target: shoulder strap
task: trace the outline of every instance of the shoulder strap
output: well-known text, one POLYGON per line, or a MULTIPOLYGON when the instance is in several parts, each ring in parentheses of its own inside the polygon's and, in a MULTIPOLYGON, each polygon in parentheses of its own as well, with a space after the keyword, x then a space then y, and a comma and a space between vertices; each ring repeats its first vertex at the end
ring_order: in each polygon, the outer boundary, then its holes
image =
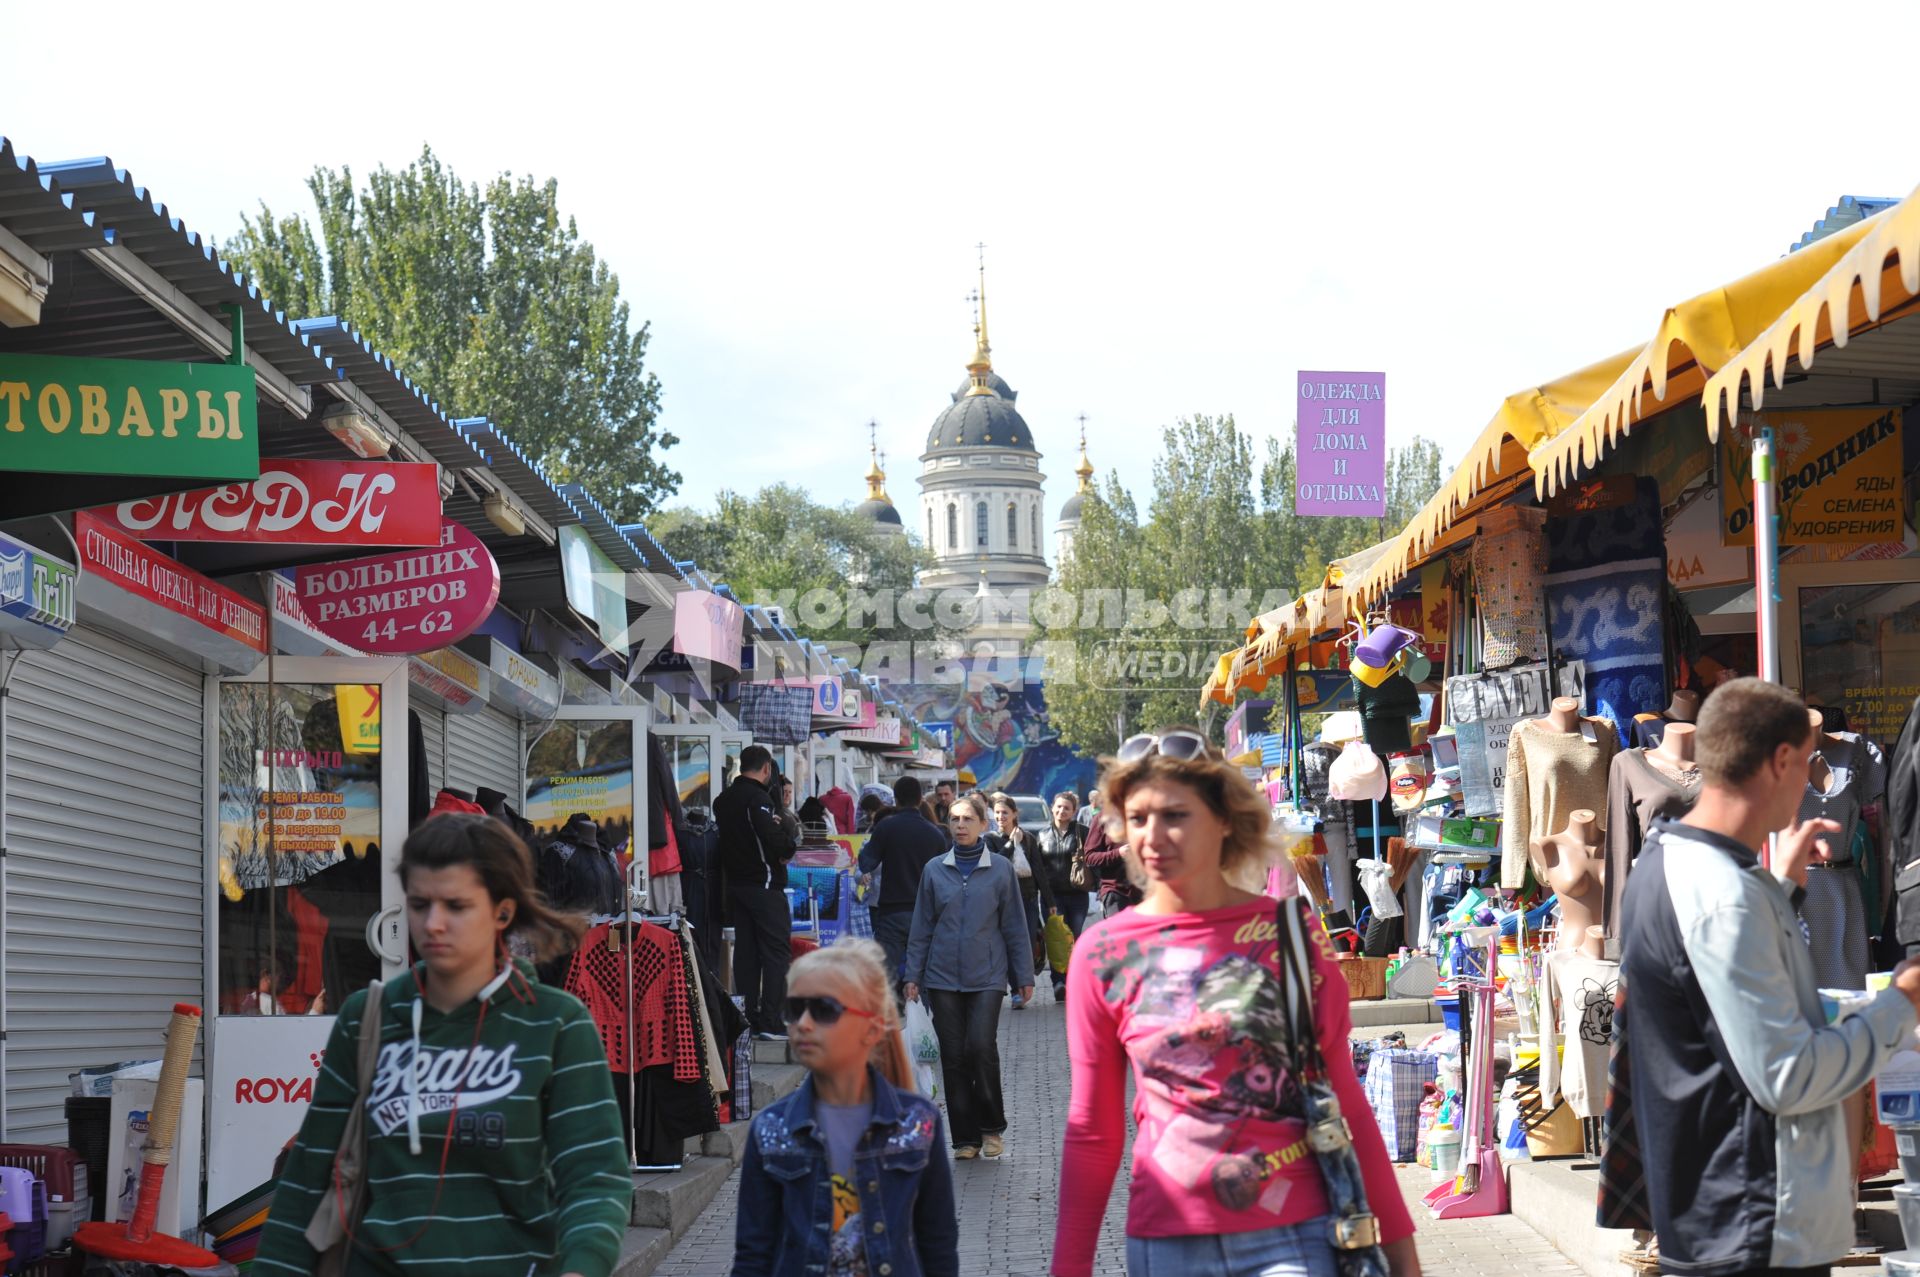
POLYGON ((1312 996, 1312 968, 1307 931, 1308 924, 1302 912, 1303 901, 1293 898, 1279 901, 1276 911, 1278 962, 1284 1001, 1285 1019, 1298 1066, 1304 1075, 1311 1076, 1324 1072, 1325 1062, 1317 1035, 1312 996))
POLYGON ((370 1093, 374 1074, 377 1069, 383 1013, 384 983, 375 979, 369 983, 360 1026, 358 1058, 358 1086, 362 1107, 370 1093))

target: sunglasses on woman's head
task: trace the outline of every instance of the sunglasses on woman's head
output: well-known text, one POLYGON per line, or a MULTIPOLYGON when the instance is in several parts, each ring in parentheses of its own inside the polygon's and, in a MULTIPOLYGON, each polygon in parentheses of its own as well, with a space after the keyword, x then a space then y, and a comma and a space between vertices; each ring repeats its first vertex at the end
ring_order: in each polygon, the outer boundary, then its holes
POLYGON ((1145 734, 1133 736, 1122 743, 1116 754, 1117 761, 1125 764, 1156 753, 1178 760, 1190 760, 1204 755, 1208 749, 1208 741, 1198 733, 1185 730, 1174 730, 1161 735, 1145 734))
POLYGON ((846 1006, 837 999, 830 996, 823 995, 812 997, 787 997, 783 1017, 788 1025, 797 1024, 801 1019, 810 1014, 815 1024, 824 1027, 831 1026, 848 1013, 871 1019, 876 1017, 876 1013, 846 1006))

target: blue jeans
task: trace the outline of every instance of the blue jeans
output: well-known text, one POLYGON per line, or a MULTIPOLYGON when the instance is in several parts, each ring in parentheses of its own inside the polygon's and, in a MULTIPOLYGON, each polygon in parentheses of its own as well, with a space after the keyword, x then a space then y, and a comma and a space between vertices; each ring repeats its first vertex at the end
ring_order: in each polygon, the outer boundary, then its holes
POLYGON ((904 1011, 904 994, 901 988, 901 977, 910 936, 912 910, 871 913, 870 917, 875 939, 881 946, 886 956, 888 974, 895 992, 896 1001, 904 1011))
POLYGON ((1191 1274, 1207 1274, 1211 1277, 1338 1277, 1338 1269, 1328 1232, 1328 1218, 1321 1216, 1293 1225, 1240 1233, 1149 1238, 1127 1236, 1127 1271, 1130 1277, 1187 1277, 1191 1274))

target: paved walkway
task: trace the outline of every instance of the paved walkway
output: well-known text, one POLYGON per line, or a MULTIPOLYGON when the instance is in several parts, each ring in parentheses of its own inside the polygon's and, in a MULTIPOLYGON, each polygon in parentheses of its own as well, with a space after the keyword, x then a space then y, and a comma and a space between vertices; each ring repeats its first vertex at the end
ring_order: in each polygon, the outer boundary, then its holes
MULTIPOLYGON (((955 1162, 963 1272, 972 1277, 1040 1277, 1046 1273, 1052 1245, 1061 1143, 1069 1092, 1063 1013, 1042 991, 1042 1005, 1019 1013, 1003 1012, 1001 1039, 1004 1084, 1011 1127, 1007 1155, 998 1161, 955 1162)), ((1426 1170, 1403 1168, 1399 1179, 1415 1211, 1425 1277, 1570 1277, 1580 1271, 1527 1226, 1509 1216, 1475 1220, 1431 1221, 1418 1199, 1430 1184, 1426 1170)), ((666 1277, 724 1277, 731 1267, 738 1172, 657 1271, 666 1277)), ((1095 1269, 1103 1277, 1124 1275, 1125 1172, 1111 1201, 1095 1269)))

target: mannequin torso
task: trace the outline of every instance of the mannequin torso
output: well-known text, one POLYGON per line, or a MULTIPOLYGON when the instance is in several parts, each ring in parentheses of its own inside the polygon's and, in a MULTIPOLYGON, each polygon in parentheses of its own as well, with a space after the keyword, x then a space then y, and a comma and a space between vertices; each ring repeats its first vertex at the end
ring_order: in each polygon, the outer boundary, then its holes
POLYGON ((1604 898, 1603 858, 1599 848, 1599 831, 1595 812, 1583 809, 1572 812, 1566 829, 1547 838, 1531 840, 1531 850, 1537 875, 1554 891, 1560 902, 1560 947, 1579 950, 1593 957, 1601 956, 1601 942, 1591 934, 1600 921, 1604 898))

